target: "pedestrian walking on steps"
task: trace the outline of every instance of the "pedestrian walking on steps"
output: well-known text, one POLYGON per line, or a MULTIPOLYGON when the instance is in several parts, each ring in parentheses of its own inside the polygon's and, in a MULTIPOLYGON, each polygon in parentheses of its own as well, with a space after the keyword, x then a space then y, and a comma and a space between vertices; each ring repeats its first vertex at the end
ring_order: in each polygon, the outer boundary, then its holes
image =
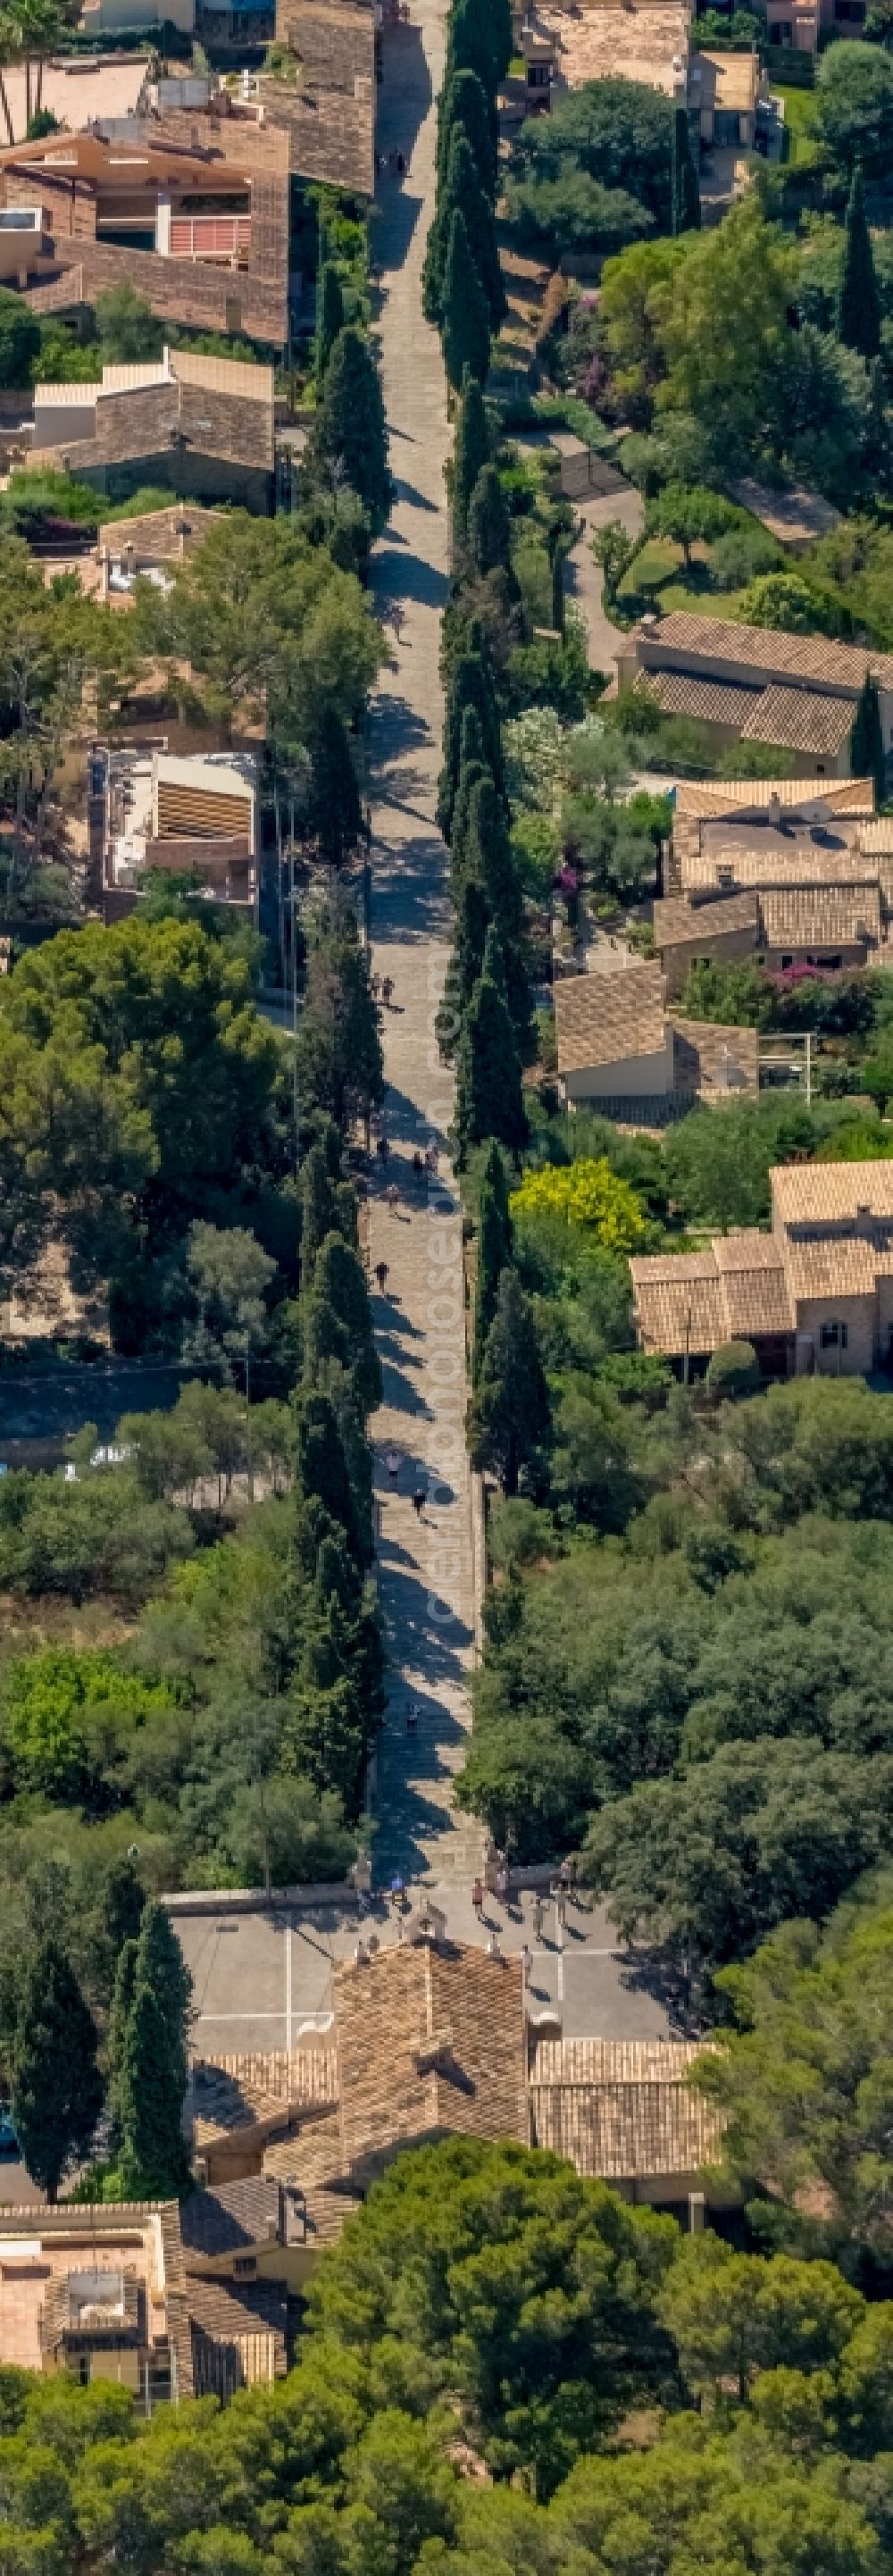
POLYGON ((421 1521, 424 1513, 425 1503, 427 1498, 425 1487, 417 1486, 413 1492, 412 1501, 417 1520, 421 1521))
POLYGON ((389 1264, 383 1259, 376 1262, 374 1274, 380 1294, 384 1294, 389 1271, 389 1264))
POLYGON ((399 1193, 396 1183, 391 1183, 388 1187, 386 1194, 389 1210, 392 1215, 397 1212, 399 1200, 399 1193))
POLYGON ((382 1134, 377 1138, 376 1145, 376 1153, 383 1164, 387 1162, 388 1154, 388 1144, 386 1135, 382 1134))
POLYGON ((407 1733, 414 1736, 417 1728, 418 1710, 417 1704, 413 1703, 407 1711, 406 1720, 407 1733))
POLYGON ((472 1889, 472 1903, 476 1916, 480 1920, 482 1913, 484 1897, 484 1891, 481 1879, 477 1877, 474 1882, 472 1889))
POLYGON ((386 1467, 392 1488, 396 1489, 401 1461, 400 1454, 396 1449, 392 1448, 386 1453, 386 1467))

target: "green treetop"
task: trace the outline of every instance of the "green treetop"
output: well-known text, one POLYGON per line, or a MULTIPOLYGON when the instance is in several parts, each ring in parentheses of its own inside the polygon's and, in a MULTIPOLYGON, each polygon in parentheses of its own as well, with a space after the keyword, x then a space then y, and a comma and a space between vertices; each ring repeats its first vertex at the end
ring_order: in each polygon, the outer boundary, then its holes
POLYGON ((29 2173, 53 2203, 68 2163, 88 2151, 102 2104, 102 2083, 97 2064, 97 2030, 65 1954, 49 1937, 36 1946, 26 1966, 21 1985, 11 2067, 11 2109, 16 2132, 29 2173))
POLYGON ((333 345, 322 388, 314 432, 318 454, 331 470, 340 467, 367 511, 373 536, 380 535, 389 515, 393 489, 388 464, 388 440, 381 386, 372 350, 366 337, 352 325, 340 331, 333 345))
POLYGON ((516 1152, 526 1139, 527 1125, 523 1103, 520 1066, 510 1011, 495 982, 482 974, 472 993, 459 1043, 457 1067, 456 1130, 461 1156, 466 1159, 468 1147, 493 1136, 516 1152))
POLYGON ((490 106, 494 124, 496 79, 495 49, 489 26, 485 0, 454 0, 450 12, 446 67, 447 83, 457 73, 467 69, 477 75, 490 106))
POLYGON ((671 230, 676 235, 700 227, 701 216, 698 178, 691 155, 688 112, 684 104, 674 107, 672 146, 671 179, 672 205, 671 230))
POLYGON ((497 1144, 491 1140, 481 1177, 477 1229, 477 1255, 474 1321, 474 1376, 479 1374, 487 1337, 494 1317, 500 1277, 511 1255, 512 1233, 504 1160, 497 1144))
POLYGON ((467 516, 467 535, 468 549, 477 573, 483 577, 498 567, 508 569, 511 562, 510 520, 501 483, 496 467, 488 464, 481 469, 473 488, 467 516))
POLYGON ((367 1283, 359 1256, 338 1231, 330 1233, 322 1243, 315 1263, 312 1292, 305 1302, 305 1367, 309 1385, 319 1386, 325 1361, 335 1359, 348 1372, 364 1415, 370 1413, 381 1400, 381 1372, 373 1337, 367 1283))
POLYGON ((482 389, 477 379, 470 374, 464 382, 456 426, 452 468, 451 499, 454 545, 459 547, 465 534, 470 500, 479 476, 489 458, 489 434, 482 389))
POLYGON ((459 391, 468 370, 483 385, 489 368, 491 324, 487 296, 473 256, 469 235, 462 212, 456 208, 450 219, 440 309, 444 357, 449 385, 459 391))
POLYGON ((469 69, 449 72, 443 84, 438 103, 437 174, 438 188, 445 184, 452 136, 457 129, 464 131, 468 138, 479 183, 491 200, 495 197, 497 168, 493 118, 488 97, 477 73, 469 69))
POLYGON ((362 807, 356 774, 345 726, 336 709, 328 706, 321 718, 311 755, 309 807, 308 819, 321 863, 335 873, 354 855, 362 833, 362 807))
POLYGON ((488 918, 486 898, 480 882, 471 875, 463 879, 457 907, 454 938, 447 969, 443 996, 437 1012, 435 1033, 441 1054, 446 1061, 452 1061, 458 1045, 465 1013, 482 970, 488 918))
POLYGON ((187 2036, 193 1983, 165 1906, 151 1902, 145 1909, 133 1959, 122 1973, 122 1992, 116 2030, 117 2055, 113 2068, 114 2103, 120 2134, 120 2168, 131 2196, 168 2197, 181 2190, 189 2174, 182 2124, 187 2078, 187 2036))
POLYGON ((450 674, 447 688, 444 733, 444 765, 439 783, 437 820, 445 838, 449 841, 462 761, 484 759, 500 793, 504 782, 500 726, 488 659, 481 650, 460 654, 450 674), (480 732, 473 737, 463 729, 467 711, 474 710, 480 732))
POLYGON ((867 673, 858 698, 850 737, 850 770, 853 777, 873 778, 878 804, 883 801, 886 790, 886 761, 877 682, 871 673, 867 673))
POLYGON ((437 322, 444 314, 446 261, 454 213, 460 212, 466 228, 472 259, 485 294, 492 330, 498 330, 507 309, 497 246, 492 203, 479 182, 469 139, 461 127, 455 128, 451 139, 446 177, 439 195, 436 214, 427 239, 423 284, 424 309, 429 320, 437 322))
POLYGON ((317 289, 317 307, 314 358, 315 370, 318 382, 322 383, 335 341, 345 325, 344 301, 337 268, 330 262, 324 262, 319 274, 317 289))
POLYGON ((870 234, 866 217, 862 177, 858 166, 854 172, 848 201, 837 310, 838 337, 868 361, 877 356, 880 349, 880 308, 870 234))
POLYGON ((535 1466, 550 1438, 551 1408, 531 1307, 521 1288, 515 1269, 509 1264, 502 1268, 498 1283, 493 1319, 485 1341, 468 1416, 469 1451, 474 1464, 497 1474, 506 1497, 516 1496, 523 1469, 535 1466))

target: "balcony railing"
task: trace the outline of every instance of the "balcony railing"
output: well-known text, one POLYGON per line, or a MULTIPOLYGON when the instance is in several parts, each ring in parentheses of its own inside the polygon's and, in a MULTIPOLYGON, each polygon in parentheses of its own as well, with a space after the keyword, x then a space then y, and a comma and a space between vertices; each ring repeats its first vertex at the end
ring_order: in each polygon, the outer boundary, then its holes
POLYGON ((250 248, 251 216, 220 216, 172 217, 170 227, 170 255, 176 258, 193 259, 225 259, 235 262, 243 254, 247 257, 250 248))

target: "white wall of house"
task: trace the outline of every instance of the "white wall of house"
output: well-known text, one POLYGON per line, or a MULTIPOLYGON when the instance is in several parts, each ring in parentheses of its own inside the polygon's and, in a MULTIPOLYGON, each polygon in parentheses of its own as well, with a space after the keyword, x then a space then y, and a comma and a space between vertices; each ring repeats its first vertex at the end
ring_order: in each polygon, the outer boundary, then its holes
POLYGON ((567 1073, 562 1079, 566 1098, 570 1101, 588 1101, 601 1099, 652 1096, 670 1092, 673 1086, 673 1054, 672 1031, 668 1026, 663 1047, 655 1053, 643 1054, 567 1073))

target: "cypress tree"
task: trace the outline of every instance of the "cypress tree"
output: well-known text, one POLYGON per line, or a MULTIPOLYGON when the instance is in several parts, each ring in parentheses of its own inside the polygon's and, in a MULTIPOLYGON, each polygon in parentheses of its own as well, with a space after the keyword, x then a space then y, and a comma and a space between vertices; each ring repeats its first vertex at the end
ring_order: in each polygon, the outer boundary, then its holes
POLYGON ((318 1143, 312 1146, 304 1159, 300 1172, 299 1193, 302 1217, 301 1236, 301 1283, 306 1293, 312 1287, 316 1259, 321 1245, 336 1223, 335 1187, 328 1171, 323 1146, 318 1143))
POLYGON ((468 1416, 469 1449, 474 1464, 498 1473, 506 1496, 516 1495, 522 1468, 533 1463, 548 1441, 551 1424, 549 1397, 532 1312, 512 1265, 503 1267, 498 1285, 494 1317, 485 1343, 479 1373, 468 1416))
POLYGON ((457 905, 454 938, 446 976, 443 996, 436 1015, 435 1034, 444 1061, 451 1061, 456 1052, 466 1011, 483 967, 488 918, 486 900, 482 886, 473 876, 463 882, 457 905))
POLYGON ((483 384, 489 367, 490 347, 490 314, 486 295, 473 257, 467 228, 461 211, 457 208, 451 216, 441 302, 441 327, 444 358, 449 385, 456 391, 461 387, 467 370, 483 384))
POLYGON ((490 777, 484 777, 473 787, 470 800, 465 863, 470 873, 477 874, 484 888, 490 913, 504 947, 522 944, 524 928, 523 901, 513 861, 503 808, 490 777))
POLYGON ((118 2095, 118 2071, 123 2063, 125 2036, 133 1999, 138 1941, 138 1935, 133 1935, 125 1941, 119 1954, 111 2003, 108 2036, 108 2051, 111 2073, 109 2103, 112 2117, 113 2142, 116 2149, 121 2147, 121 2113, 118 2095))
POLYGON ((873 779, 878 803, 884 800, 886 766, 878 687, 870 671, 865 678, 857 702, 850 737, 850 770, 852 777, 873 779))
POLYGON ((451 499, 454 544, 460 547, 466 533, 469 504, 479 477, 489 458, 489 435, 483 394, 479 381, 469 374, 464 381, 456 428, 452 466, 451 499))
POLYGON ((527 1123, 523 1105, 520 1064, 509 1010, 501 992, 489 977, 482 974, 475 986, 464 1021, 457 1058, 456 1132, 458 1137, 460 1166, 467 1158, 468 1147, 494 1136, 514 1152, 526 1141, 527 1123))
POLYGON ((460 212, 466 228, 471 255, 486 297, 492 329, 497 331, 505 315, 506 301, 497 246, 492 203, 478 181, 469 140, 461 127, 455 129, 451 140, 446 180, 439 194, 436 215, 429 232, 423 274, 423 305, 427 318, 434 323, 441 319, 444 304, 446 261, 454 213, 460 212))
POLYGON ((675 106, 674 113, 671 160, 671 230, 674 235, 700 227, 701 215, 698 179, 691 153, 688 115, 685 106, 675 106))
POLYGON ((23 1978, 11 2058, 10 2102, 13 2122, 28 2172, 53 2203, 68 2164, 88 2150, 102 2105, 103 2087, 97 2064, 97 2028, 70 1965, 57 1943, 49 1938, 38 1945, 27 1964, 23 1978))
POLYGON ((439 784, 437 823, 445 838, 450 840, 453 809, 461 765, 463 720, 468 710, 473 708, 479 723, 482 754, 499 793, 503 787, 503 774, 500 727, 489 669, 482 651, 461 654, 455 663, 448 686, 444 734, 444 765, 439 784))
POLYGON ((391 508, 392 487, 388 464, 388 442, 383 400, 377 368, 368 341, 360 331, 351 326, 342 329, 333 345, 321 392, 314 433, 317 455, 331 466, 339 462, 368 514, 373 536, 381 534, 391 508))
POLYGON ((125 1945, 137 1937, 146 1900, 144 1887, 131 1857, 121 1853, 110 1862, 99 1884, 97 1908, 90 1927, 90 1987, 95 1999, 107 2008, 113 1995, 120 1955, 125 1945))
POLYGON ((447 81, 464 69, 477 75, 487 100, 491 123, 495 127, 496 54, 481 0, 453 0, 450 14, 445 76, 447 81))
POLYGON ((176 2196, 188 2179, 188 2159, 181 2125, 187 2081, 187 2033, 193 1984, 165 1906, 153 1902, 146 1907, 133 1961, 130 2000, 117 2034, 118 2057, 113 2070, 114 2103, 121 2136, 120 2164, 129 2190, 150 2197, 176 2196))
POLYGON ((865 209, 862 178, 858 166, 854 173, 847 208, 842 265, 837 308, 837 328, 840 339, 868 361, 877 357, 880 347, 880 309, 871 240, 865 209))
POLYGON ((361 1410, 366 1416, 381 1402, 381 1372, 373 1336, 368 1290, 359 1256, 338 1232, 331 1232, 323 1242, 316 1259, 312 1292, 304 1304, 305 1368, 309 1384, 318 1384, 323 1365, 328 1358, 337 1361, 349 1375, 361 1410))
POLYGON ((461 129, 467 136, 480 185, 491 200, 495 199, 497 179, 497 157, 492 106, 485 87, 474 70, 464 69, 448 73, 439 98, 436 172, 438 192, 445 185, 452 134, 461 129))
POLYGON ((297 1462, 300 1494, 308 1504, 318 1503, 329 1520, 341 1524, 355 1553, 357 1537, 355 1508, 345 1453, 332 1401, 328 1395, 309 1391, 302 1397, 298 1417, 297 1462))
POLYGON ((491 1141, 481 1178, 478 1215, 473 1374, 478 1378, 486 1341, 494 1316, 500 1275, 511 1255, 512 1231, 504 1163, 498 1145, 491 1141))
POLYGON ((467 516, 467 546, 476 572, 483 578, 498 567, 509 569, 511 564, 511 545, 509 516, 501 483, 496 467, 488 464, 480 472, 473 490, 467 516))
POLYGON ((454 903, 458 904, 463 884, 470 872, 468 865, 468 833, 472 792, 480 779, 491 779, 491 774, 484 763, 474 761, 466 763, 462 761, 453 812, 451 847, 451 891, 454 903))
POLYGON ((318 277, 314 363, 317 382, 322 382, 335 341, 346 324, 343 297, 338 271, 332 262, 324 262, 318 277))
POLYGON ((345 726, 336 709, 328 705, 322 713, 310 763, 309 822, 321 862, 334 872, 341 868, 356 849, 362 830, 362 805, 345 726))

